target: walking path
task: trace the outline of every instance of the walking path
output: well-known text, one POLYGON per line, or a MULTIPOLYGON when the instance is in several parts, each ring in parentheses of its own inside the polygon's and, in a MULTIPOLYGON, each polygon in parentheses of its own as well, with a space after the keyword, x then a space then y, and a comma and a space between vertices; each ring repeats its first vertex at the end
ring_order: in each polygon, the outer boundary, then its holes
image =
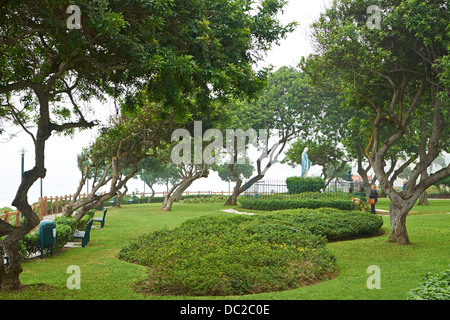
POLYGON ((234 209, 225 209, 220 211, 225 212, 238 214, 249 215, 255 215, 254 213, 242 212, 240 212, 234 209))

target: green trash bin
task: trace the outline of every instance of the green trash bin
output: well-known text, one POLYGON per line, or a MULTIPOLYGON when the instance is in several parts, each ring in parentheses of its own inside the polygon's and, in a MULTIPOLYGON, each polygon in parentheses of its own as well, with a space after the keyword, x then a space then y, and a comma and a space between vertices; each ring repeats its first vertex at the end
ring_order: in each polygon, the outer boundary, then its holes
POLYGON ((41 259, 43 259, 43 254, 44 248, 50 248, 51 250, 51 254, 53 257, 53 251, 56 241, 56 224, 54 221, 44 220, 39 225, 39 235, 38 237, 39 243, 41 250, 41 259))

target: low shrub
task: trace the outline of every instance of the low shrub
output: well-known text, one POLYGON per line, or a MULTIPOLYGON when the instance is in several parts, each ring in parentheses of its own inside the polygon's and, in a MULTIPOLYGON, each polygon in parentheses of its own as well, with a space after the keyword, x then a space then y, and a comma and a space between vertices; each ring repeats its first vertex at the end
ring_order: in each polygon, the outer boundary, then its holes
POLYGON ((318 199, 305 198, 307 199, 291 197, 276 197, 267 196, 259 198, 260 197, 244 197, 239 197, 239 203, 242 207, 247 209, 271 211, 276 210, 291 209, 304 208, 313 209, 327 207, 343 210, 351 210, 357 208, 351 199, 337 199, 323 198, 324 199, 316 198, 318 199))
POLYGON ((28 259, 34 254, 38 252, 40 252, 40 247, 38 239, 38 232, 34 232, 36 233, 31 233, 24 236, 19 242, 19 251, 23 259, 28 259))
POLYGON ((307 230, 316 235, 324 236, 329 241, 335 241, 364 236, 369 236, 375 234, 382 227, 383 223, 382 217, 367 213, 356 211, 339 210, 330 208, 320 208, 315 210, 307 209, 298 209, 270 212, 259 216, 263 217, 272 221, 283 221, 284 224, 296 228, 302 228, 307 230))
MULTIPOLYGON (((61 216, 55 218, 56 230, 56 241, 54 249, 57 251, 62 249, 67 242, 71 241, 74 232, 77 226, 77 222, 72 218, 61 216)), ((39 242, 39 233, 38 231, 31 233, 24 236, 19 242, 19 251, 23 259, 28 259, 41 250, 39 242)), ((50 252, 50 248, 45 248, 44 253, 50 252)), ((1 237, 0 240, 4 240, 1 237)))
POLYGON ((75 230, 76 229, 78 224, 74 218, 70 217, 61 216, 57 216, 54 220, 57 225, 62 224, 60 225, 65 225, 69 226, 72 230, 75 230))
POLYGON ((286 180, 286 184, 289 194, 297 194, 305 192, 319 192, 325 188, 325 182, 322 178, 318 177, 288 177, 286 180))
POLYGON ((407 293, 407 300, 450 300, 450 264, 448 269, 437 274, 433 274, 429 273, 423 277, 424 282, 420 284, 418 288, 413 289, 407 293))
POLYGON ((87 211, 85 215, 81 218, 76 227, 76 229, 81 230, 79 231, 84 231, 88 222, 94 217, 96 210, 97 209, 92 209, 88 211, 87 211))
POLYGON ((225 215, 207 216, 188 220, 178 227, 171 230, 160 230, 142 236, 120 250, 119 258, 126 261, 143 265, 149 268, 149 278, 137 286, 142 292, 169 295, 190 295, 194 296, 215 295, 236 295, 274 291, 287 290, 329 279, 336 275, 335 257, 324 247, 328 239, 343 238, 374 231, 382 225, 382 220, 378 217, 363 214, 359 212, 347 212, 331 209, 324 209, 320 211, 303 209, 283 212, 272 212, 253 216, 237 215, 225 215), (343 222, 337 223, 340 218, 343 222))
MULTIPOLYGON (((180 202, 198 203, 203 202, 222 202, 218 200, 221 199, 226 200, 226 196, 217 195, 194 194, 190 195, 182 195, 180 202)), ((150 197, 147 196, 143 197, 135 197, 129 196, 125 196, 121 202, 121 205, 134 204, 141 204, 148 203, 150 197)), ((151 198, 150 203, 161 203, 164 201, 164 197, 160 196, 155 196, 151 198)), ((112 199, 109 201, 113 201, 112 199)))
POLYGON ((182 203, 211 203, 224 202, 227 200, 228 196, 222 195, 201 195, 203 196, 188 197, 184 197, 179 201, 182 203))

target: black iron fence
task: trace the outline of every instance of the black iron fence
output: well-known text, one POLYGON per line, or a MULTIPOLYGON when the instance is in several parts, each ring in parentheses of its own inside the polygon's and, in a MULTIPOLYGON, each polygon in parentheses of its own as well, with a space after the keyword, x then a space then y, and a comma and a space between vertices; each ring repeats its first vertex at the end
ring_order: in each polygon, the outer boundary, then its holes
POLYGON ((355 197, 360 198, 366 198, 366 187, 364 183, 359 183, 351 181, 332 181, 326 186, 319 186, 316 184, 306 184, 299 185, 287 184, 285 180, 274 180, 263 180, 254 184, 245 191, 244 195, 250 197, 269 197, 273 198, 282 197, 286 197, 308 199, 324 198, 335 199, 351 199, 355 197))

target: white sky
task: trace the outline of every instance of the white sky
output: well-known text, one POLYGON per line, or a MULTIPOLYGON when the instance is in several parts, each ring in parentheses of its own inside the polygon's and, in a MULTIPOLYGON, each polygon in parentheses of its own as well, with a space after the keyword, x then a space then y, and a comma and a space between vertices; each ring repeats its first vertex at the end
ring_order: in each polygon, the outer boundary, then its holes
MULTIPOLYGON (((54 196, 67 195, 75 192, 81 176, 76 164, 76 155, 95 137, 95 129, 75 134, 73 138, 53 136, 47 141, 45 149, 47 174, 43 182, 43 196, 54 196)), ((273 64, 276 69, 284 65, 296 66, 302 57, 312 53, 311 43, 308 34, 309 26, 319 15, 329 0, 318 1, 304 0, 291 0, 280 20, 285 23, 295 21, 301 25, 268 54, 263 65, 273 64)), ((21 156, 19 151, 23 148, 27 151, 25 155, 25 170, 31 169, 34 164, 33 142, 30 137, 18 128, 9 128, 6 132, 17 132, 19 136, 8 142, 5 142, 5 136, 0 136, 0 207, 10 206, 20 183, 21 175, 21 156)), ((211 172, 209 178, 198 179, 188 190, 193 191, 228 191, 228 183, 221 181, 215 172, 211 172)), ((300 175, 300 166, 294 169, 286 165, 282 165, 278 163, 267 172, 266 179, 276 179, 281 180, 294 175, 300 175)), ((99 104, 94 106, 96 114, 101 118, 106 118, 109 113, 113 112, 115 106, 108 104, 99 104)), ((40 184, 38 180, 28 192, 29 203, 36 202, 40 194, 40 184)), ((143 182, 137 180, 128 183, 129 192, 137 190, 143 192, 143 182)), ((320 175, 320 167, 312 166, 309 175, 320 175)), ((155 191, 165 191, 164 187, 158 186, 155 191)), ((147 186, 146 192, 150 191, 147 186)))

